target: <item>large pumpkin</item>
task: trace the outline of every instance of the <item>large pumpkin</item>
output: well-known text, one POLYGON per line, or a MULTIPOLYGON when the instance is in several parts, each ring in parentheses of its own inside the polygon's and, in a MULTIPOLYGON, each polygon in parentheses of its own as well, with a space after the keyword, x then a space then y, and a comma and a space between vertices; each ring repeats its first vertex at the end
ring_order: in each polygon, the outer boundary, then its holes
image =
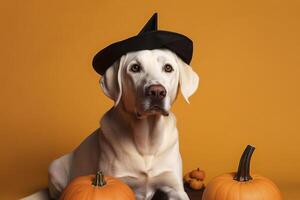
POLYGON ((83 176, 75 178, 65 189, 61 195, 60 200, 122 200, 135 200, 135 196, 133 192, 128 185, 117 179, 109 176, 104 177, 101 172, 97 172, 96 176, 94 175, 83 176))
POLYGON ((248 145, 245 150, 240 160, 238 171, 237 173, 230 173, 219 176, 213 179, 207 186, 205 190, 203 195, 202 200, 282 200, 282 196, 279 190, 275 184, 270 180, 262 176, 253 174, 254 175, 250 176, 250 162, 252 154, 255 148, 249 145, 248 145))

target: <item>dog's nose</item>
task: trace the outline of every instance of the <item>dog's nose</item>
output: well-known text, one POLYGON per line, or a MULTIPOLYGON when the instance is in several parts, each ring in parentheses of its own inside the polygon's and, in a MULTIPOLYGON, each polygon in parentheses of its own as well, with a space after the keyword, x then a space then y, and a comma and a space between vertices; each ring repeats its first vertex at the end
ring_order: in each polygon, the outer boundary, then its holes
POLYGON ((166 90, 162 85, 158 84, 154 85, 151 85, 147 87, 145 93, 146 91, 146 96, 147 96, 153 99, 158 100, 162 100, 166 95, 166 90))

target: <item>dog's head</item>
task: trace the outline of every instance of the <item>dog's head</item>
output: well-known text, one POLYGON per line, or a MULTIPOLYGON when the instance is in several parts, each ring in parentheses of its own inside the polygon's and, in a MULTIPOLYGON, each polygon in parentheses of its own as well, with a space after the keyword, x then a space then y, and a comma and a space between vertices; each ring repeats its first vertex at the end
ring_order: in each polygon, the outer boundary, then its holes
POLYGON ((106 71, 100 80, 100 84, 105 94, 110 98, 115 101, 115 106, 121 103, 126 111, 129 112, 135 113, 138 118, 142 118, 154 114, 161 114, 167 116, 169 113, 170 108, 178 94, 179 86, 185 100, 189 103, 188 99, 196 90, 198 86, 199 80, 198 76, 189 65, 183 62, 181 58, 171 51, 167 49, 155 49, 153 50, 142 50, 128 53, 124 55, 109 68, 106 71))

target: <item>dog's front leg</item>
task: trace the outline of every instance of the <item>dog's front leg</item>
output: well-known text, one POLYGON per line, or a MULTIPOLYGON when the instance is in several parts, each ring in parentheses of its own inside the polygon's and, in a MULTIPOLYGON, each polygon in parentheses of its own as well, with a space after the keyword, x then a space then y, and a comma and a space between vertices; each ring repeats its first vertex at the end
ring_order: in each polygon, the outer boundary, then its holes
POLYGON ((173 188, 166 186, 165 187, 161 187, 160 190, 164 192, 165 192, 168 198, 168 200, 189 200, 189 198, 187 194, 184 190, 176 190, 173 188))
MULTIPOLYGON (((162 173, 157 176, 152 178, 151 180, 151 184, 156 191, 160 191, 160 193, 164 193, 164 194, 159 195, 164 197, 163 198, 170 200, 189 200, 189 198, 184 189, 182 181, 180 178, 180 176, 176 176, 176 172, 171 171, 167 171, 163 173, 162 173), (167 198, 165 197, 166 195, 167 197, 167 198)), ((154 197, 156 197, 155 194, 154 197)))

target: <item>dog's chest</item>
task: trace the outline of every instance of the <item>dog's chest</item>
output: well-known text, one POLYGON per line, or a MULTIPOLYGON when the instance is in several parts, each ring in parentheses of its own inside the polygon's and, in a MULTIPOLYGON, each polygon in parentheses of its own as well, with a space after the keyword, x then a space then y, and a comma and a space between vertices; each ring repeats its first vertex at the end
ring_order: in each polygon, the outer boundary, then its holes
POLYGON ((138 178, 144 177, 145 178, 151 178, 152 176, 156 176, 159 171, 164 168, 164 164, 160 162, 160 167, 157 162, 157 158, 153 155, 140 155, 138 156, 134 155, 136 156, 125 157, 124 156, 122 160, 115 160, 115 161, 112 168, 114 169, 114 174, 118 177, 123 177, 128 176, 138 178))
POLYGON ((146 174, 148 172, 151 171, 151 167, 152 169, 153 167, 154 156, 152 155, 144 155, 146 156, 142 156, 144 157, 142 158, 144 162, 144 170, 146 174))
POLYGON ((163 157, 159 157, 152 155, 145 155, 137 157, 133 160, 133 156, 127 159, 131 162, 125 164, 123 159, 122 163, 115 162, 115 167, 114 176, 119 178, 133 188, 137 196, 141 195, 143 198, 136 198, 139 199, 148 199, 147 196, 153 194, 157 186, 162 185, 172 185, 176 179, 177 175, 177 167, 180 165, 179 160, 176 159, 177 155, 170 156, 162 158, 163 157))

